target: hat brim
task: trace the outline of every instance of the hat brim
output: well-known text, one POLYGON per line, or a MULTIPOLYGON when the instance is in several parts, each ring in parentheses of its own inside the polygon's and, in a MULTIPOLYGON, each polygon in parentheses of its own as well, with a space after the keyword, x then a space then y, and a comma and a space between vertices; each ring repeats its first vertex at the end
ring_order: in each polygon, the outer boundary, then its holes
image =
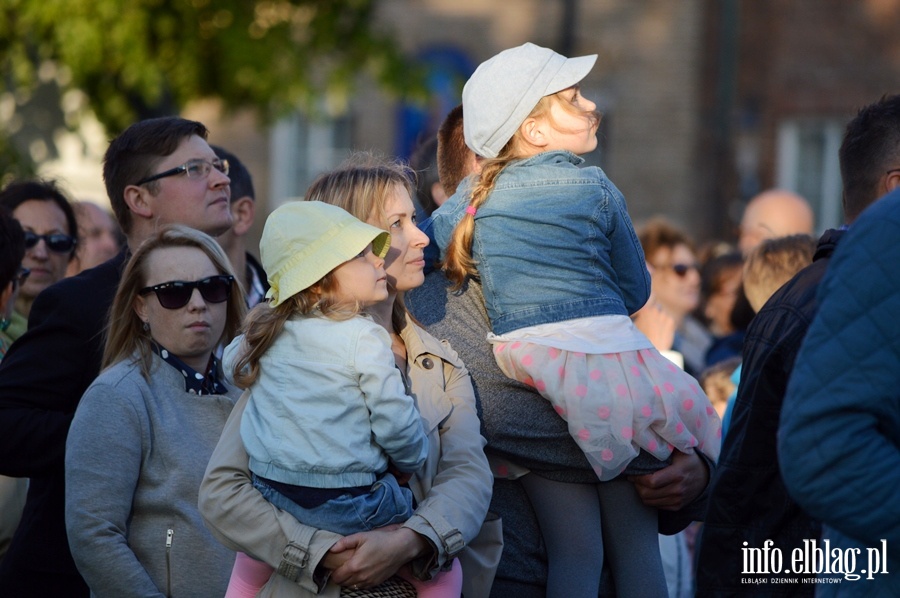
POLYGON ((344 263, 356 257, 371 243, 373 253, 383 259, 390 249, 391 238, 389 233, 359 220, 340 208, 332 206, 326 207, 318 202, 300 202, 292 208, 314 229, 306 231, 308 241, 299 241, 297 230, 285 221, 270 227, 269 222, 280 216, 279 210, 285 211, 290 208, 282 207, 271 214, 261 242, 261 255, 264 265, 268 264, 270 290, 267 294, 271 306, 275 307, 297 293, 314 285, 330 272, 344 263))
POLYGON ((545 96, 553 94, 573 86, 580 82, 589 74, 596 62, 598 56, 594 54, 579 57, 569 58, 565 61, 556 74, 548 84, 543 94, 545 96))

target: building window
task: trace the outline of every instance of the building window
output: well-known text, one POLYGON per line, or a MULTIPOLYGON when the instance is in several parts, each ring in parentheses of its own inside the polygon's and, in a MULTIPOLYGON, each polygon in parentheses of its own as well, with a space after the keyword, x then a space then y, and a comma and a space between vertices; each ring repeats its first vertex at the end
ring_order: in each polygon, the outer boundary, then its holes
POLYGON ((271 210, 290 199, 302 197, 315 177, 340 165, 350 153, 352 148, 351 119, 349 115, 333 118, 310 120, 304 116, 297 114, 276 123, 270 134, 270 147, 271 165, 270 170, 271 210))
POLYGON ((842 189, 838 155, 844 128, 843 122, 835 119, 793 119, 782 122, 778 131, 777 163, 776 180, 777 186, 796 192, 807 199, 815 211, 818 230, 837 227, 843 222, 841 202, 842 189))

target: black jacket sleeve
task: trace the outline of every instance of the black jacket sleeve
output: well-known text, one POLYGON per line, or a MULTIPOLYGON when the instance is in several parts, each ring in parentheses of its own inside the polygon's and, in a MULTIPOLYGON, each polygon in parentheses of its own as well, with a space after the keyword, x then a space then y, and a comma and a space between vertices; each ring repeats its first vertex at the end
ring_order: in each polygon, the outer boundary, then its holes
POLYGON ((110 307, 125 259, 124 253, 100 266, 51 286, 36 298, 29 319, 29 330, 13 344, 0 365, 0 474, 16 477, 40 476, 62 468, 67 432, 81 395, 98 374, 103 348, 103 335, 110 307))

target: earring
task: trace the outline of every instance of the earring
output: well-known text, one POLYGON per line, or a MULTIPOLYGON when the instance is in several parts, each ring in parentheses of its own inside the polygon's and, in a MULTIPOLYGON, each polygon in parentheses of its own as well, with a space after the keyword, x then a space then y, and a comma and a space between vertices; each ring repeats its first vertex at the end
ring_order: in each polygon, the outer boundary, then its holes
POLYGON ((0 331, 5 332, 9 327, 11 323, 11 320, 6 318, 2 318, 1 320, 0 318, 0 331))
POLYGON ((148 322, 146 321, 144 321, 142 327, 145 332, 149 332, 150 330, 150 326, 148 322))

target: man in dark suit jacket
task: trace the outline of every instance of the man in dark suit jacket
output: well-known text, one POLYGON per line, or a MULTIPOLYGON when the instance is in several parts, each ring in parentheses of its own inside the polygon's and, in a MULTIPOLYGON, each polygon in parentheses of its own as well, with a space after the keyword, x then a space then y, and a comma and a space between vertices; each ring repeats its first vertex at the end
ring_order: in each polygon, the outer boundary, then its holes
MULTIPOLYGON (((68 429, 81 396, 99 372, 108 311, 130 251, 126 251, 102 265, 53 285, 37 297, 30 314, 28 331, 13 345, 0 365, 0 474, 31 479, 25 510, 7 555, 0 565, 0 596, 87 596, 89 591, 77 571, 69 551, 64 522, 64 452, 68 429)), ((217 236, 231 226, 229 179, 221 163, 206 141, 207 131, 203 124, 174 117, 138 121, 112 141, 105 155, 103 173, 109 199, 130 248, 135 248, 161 225, 177 222, 217 236)))

